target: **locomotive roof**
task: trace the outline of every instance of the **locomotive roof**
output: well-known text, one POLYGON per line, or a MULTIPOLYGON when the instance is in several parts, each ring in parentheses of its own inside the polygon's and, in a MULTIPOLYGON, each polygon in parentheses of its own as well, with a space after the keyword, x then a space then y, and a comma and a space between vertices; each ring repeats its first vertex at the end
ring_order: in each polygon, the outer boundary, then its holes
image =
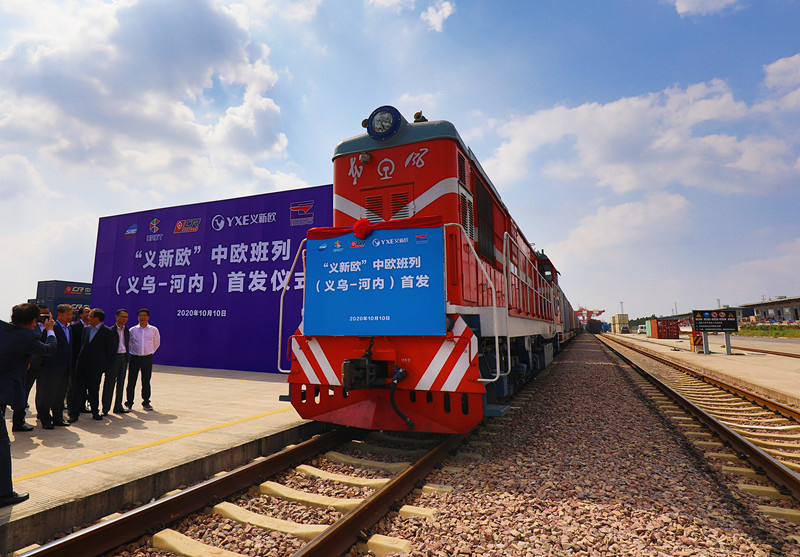
MULTIPOLYGON (((343 156, 354 155, 379 149, 398 146, 436 139, 450 139, 456 141, 461 149, 478 170, 484 183, 491 191, 506 214, 511 215, 498 192, 470 148, 466 145, 453 124, 446 120, 429 121, 425 120, 421 121, 409 122, 402 118, 400 126, 396 134, 389 138, 382 141, 375 140, 365 133, 343 140, 336 146, 332 160, 343 156)), ((532 245, 516 223, 515 228, 528 244, 532 245)), ((549 259, 542 251, 544 258, 549 259)), ((512 215, 511 220, 515 222, 512 215)))
POLYGON ((333 160, 342 156, 358 154, 378 149, 403 145, 438 139, 450 139, 456 141, 462 150, 470 160, 478 169, 484 182, 490 189, 506 213, 510 214, 498 192, 470 148, 466 145, 452 123, 446 120, 414 122, 408 122, 403 120, 397 133, 391 138, 381 141, 374 140, 366 133, 343 140, 337 145, 334 151, 333 160))

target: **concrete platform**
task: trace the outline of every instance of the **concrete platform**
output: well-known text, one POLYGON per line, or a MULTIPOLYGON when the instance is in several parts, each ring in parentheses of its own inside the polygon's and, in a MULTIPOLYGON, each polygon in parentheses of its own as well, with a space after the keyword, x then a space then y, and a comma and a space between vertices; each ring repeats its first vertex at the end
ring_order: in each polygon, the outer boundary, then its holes
MULTIPOLYGON (((103 421, 94 421, 90 414, 81 414, 79 421, 70 426, 44 430, 29 410, 27 422, 37 428, 29 433, 12 433, 12 471, 15 491, 30 492, 30 499, 20 504, 0 509, 0 553, 5 554, 82 524, 94 521, 121 508, 152 500, 180 486, 206 479, 218 471, 230 469, 321 431, 325 426, 301 419, 288 402, 280 402, 279 396, 288 393, 286 376, 276 374, 161 366, 155 366, 152 381, 152 411, 143 410, 140 396, 129 414, 109 414, 103 421)), ((12 427, 8 409, 6 425, 12 427)))
MULTIPOLYGON (((749 352, 745 349, 732 349, 732 355, 726 355, 724 334, 709 335, 710 354, 697 353, 691 352, 688 337, 673 340, 663 339, 654 339, 635 334, 619 335, 604 333, 604 335, 635 343, 664 357, 686 365, 697 371, 722 380, 795 408, 800 409, 800 359, 782 356, 776 356, 754 352, 749 352)), ((772 350, 790 353, 800 353, 800 341, 791 339, 768 339, 731 336, 731 345, 736 346, 772 350)))

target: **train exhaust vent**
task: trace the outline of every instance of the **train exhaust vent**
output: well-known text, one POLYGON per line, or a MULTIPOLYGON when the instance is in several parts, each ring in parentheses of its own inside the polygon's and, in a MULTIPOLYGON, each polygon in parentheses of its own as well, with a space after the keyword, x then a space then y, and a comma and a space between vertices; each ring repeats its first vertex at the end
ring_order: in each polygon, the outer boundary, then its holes
POLYGON ((391 220, 409 218, 412 214, 409 202, 409 196, 408 192, 400 192, 391 194, 390 198, 391 212, 391 220))
POLYGON ((468 235, 471 240, 475 240, 474 221, 474 213, 473 202, 470 195, 470 198, 462 192, 459 193, 460 213, 460 223, 468 235))
POLYGON ((382 222, 384 220, 383 215, 383 196, 368 196, 365 201, 366 218, 372 223, 382 222))

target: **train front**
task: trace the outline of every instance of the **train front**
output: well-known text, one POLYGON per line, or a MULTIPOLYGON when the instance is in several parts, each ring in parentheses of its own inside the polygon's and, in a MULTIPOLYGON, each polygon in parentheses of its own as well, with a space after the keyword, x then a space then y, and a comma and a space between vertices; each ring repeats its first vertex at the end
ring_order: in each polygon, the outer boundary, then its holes
POLYGON ((334 158, 334 227, 313 229, 308 232, 305 263, 305 292, 303 322, 291 341, 290 399, 302 418, 372 429, 460 433, 471 431, 483 417, 483 384, 479 381, 478 340, 460 316, 446 313, 445 226, 451 219, 446 206, 458 207, 457 195, 440 187, 457 173, 455 140, 447 133, 449 123, 421 121, 410 125, 392 107, 381 107, 365 123, 370 133, 340 143, 334 158))

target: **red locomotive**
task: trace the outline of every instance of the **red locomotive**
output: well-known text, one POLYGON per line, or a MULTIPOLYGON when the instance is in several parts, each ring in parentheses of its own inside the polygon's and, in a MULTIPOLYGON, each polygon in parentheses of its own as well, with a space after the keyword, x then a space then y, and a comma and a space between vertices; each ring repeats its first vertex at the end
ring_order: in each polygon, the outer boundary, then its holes
POLYGON ((363 124, 368 133, 340 142, 334 153, 334 227, 309 230, 304 262, 306 278, 303 323, 290 340, 290 400, 303 418, 371 429, 466 433, 488 415, 502 415, 507 407, 502 402, 544 366, 580 326, 558 283, 558 272, 543 251, 535 251, 515 223, 484 170, 449 121, 428 121, 419 112, 410 123, 391 105, 377 108, 363 124))

